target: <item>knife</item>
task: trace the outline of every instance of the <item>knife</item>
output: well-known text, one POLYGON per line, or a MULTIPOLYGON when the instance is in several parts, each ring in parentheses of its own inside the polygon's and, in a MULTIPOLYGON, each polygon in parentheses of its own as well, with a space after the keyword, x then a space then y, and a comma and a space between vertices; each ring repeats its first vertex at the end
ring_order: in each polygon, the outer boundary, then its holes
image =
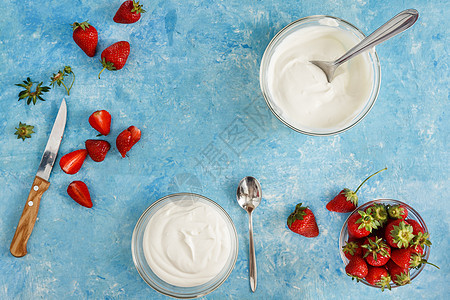
POLYGON ((11 254, 16 257, 24 257, 27 253, 27 242, 32 232, 38 213, 40 201, 43 194, 49 187, 50 184, 49 179, 51 171, 55 162, 66 124, 67 110, 65 99, 63 99, 61 104, 46 146, 37 172, 16 230, 10 248, 11 254))

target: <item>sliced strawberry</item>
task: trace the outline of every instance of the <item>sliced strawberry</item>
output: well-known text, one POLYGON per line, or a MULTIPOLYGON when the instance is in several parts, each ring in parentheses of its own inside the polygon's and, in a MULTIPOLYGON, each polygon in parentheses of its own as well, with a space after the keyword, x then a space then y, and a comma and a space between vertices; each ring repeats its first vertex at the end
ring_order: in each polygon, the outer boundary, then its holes
POLYGON ((104 110, 98 110, 91 114, 90 118, 89 116, 89 121, 90 125, 102 135, 108 135, 110 131, 111 120, 111 116, 108 111, 104 110))
POLYGON ((81 181, 74 181, 68 186, 67 191, 68 195, 75 201, 79 204, 88 208, 90 208, 93 206, 90 195, 89 191, 85 183, 81 181))
POLYGON ((391 290, 390 284, 391 278, 387 270, 383 267, 374 267, 369 265, 368 268, 368 273, 365 278, 368 283, 372 285, 381 287, 381 290, 384 291, 384 288, 389 288, 387 289, 391 290))
POLYGON ((69 153, 65 155, 61 158, 59 163, 61 168, 65 173, 69 174, 73 174, 77 173, 80 169, 88 153, 88 151, 84 149, 80 149, 69 153))
POLYGON ((366 277, 368 273, 368 267, 366 262, 362 257, 358 256, 354 256, 349 262, 345 268, 346 274, 354 279, 358 281, 366 277))
POLYGON ((89 155, 91 159, 97 162, 100 162, 104 160, 107 153, 110 149, 110 145, 109 142, 102 140, 86 140, 85 145, 89 155))
POLYGON ((122 157, 125 157, 128 151, 139 141, 141 136, 141 132, 138 128, 134 126, 130 126, 130 127, 119 134, 116 140, 116 146, 119 152, 121 153, 122 157))

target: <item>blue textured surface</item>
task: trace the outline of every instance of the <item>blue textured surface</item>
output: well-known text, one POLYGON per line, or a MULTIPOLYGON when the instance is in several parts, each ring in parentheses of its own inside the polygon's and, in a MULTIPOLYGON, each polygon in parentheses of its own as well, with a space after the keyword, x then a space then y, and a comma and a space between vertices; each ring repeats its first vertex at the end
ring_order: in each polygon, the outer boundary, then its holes
POLYGON ((258 299, 272 298, 333 299, 350 298, 350 294, 364 293, 367 299, 386 297, 397 299, 442 299, 449 294, 449 166, 449 20, 449 6, 446 0, 380 1, 365 0, 285 1, 216 0, 168 1, 140 1, 148 11, 137 24, 130 25, 114 24, 112 18, 121 1, 19 1, 5 0, 0 2, 0 79, 2 90, 0 97, 0 187, 0 299, 7 299, 145 299, 164 298, 145 284, 136 271, 131 256, 130 241, 135 222, 148 205, 168 193, 184 191, 201 193, 222 205, 234 220, 240 239, 239 257, 233 273, 221 287, 205 298, 258 299), (376 104, 368 116, 350 131, 331 137, 312 137, 299 134, 285 127, 268 110, 259 88, 259 63, 265 47, 278 30, 300 17, 317 14, 333 15, 349 21, 368 34, 397 12, 413 6, 422 14, 414 27, 377 48, 382 68, 381 90, 376 104), (343 187, 355 188, 363 177, 385 166, 390 169, 367 183, 360 192, 360 203, 382 197, 405 201, 421 213, 428 226, 433 244, 430 259, 442 269, 427 267, 410 285, 384 293, 354 282, 346 276, 338 252, 338 234, 346 216, 328 212, 324 206, 343 187), (28 106, 16 99, 20 89, 14 85, 29 76, 36 81, 44 81, 65 65, 71 65, 77 78, 68 101, 68 120, 60 155, 82 148, 85 140, 97 135, 88 123, 88 116, 97 109, 107 109, 113 117, 112 132, 106 139, 112 143, 119 132, 133 124, 142 129, 142 139, 123 160, 114 147, 101 164, 87 159, 79 173, 69 177, 56 165, 50 179, 51 185, 42 200, 37 223, 28 244, 29 255, 19 259, 10 256, 9 246, 64 92, 63 88, 54 89, 46 95, 47 101, 28 106), (263 188, 263 202, 254 215, 259 282, 255 295, 249 290, 247 216, 235 201, 236 184, 247 174, 259 179, 263 188), (289 232, 285 225, 286 218, 299 200, 308 204, 315 213, 321 233, 316 239, 308 239, 289 232), (105 47, 119 40, 128 40, 132 47, 126 67, 116 72, 104 72, 100 81, 96 77, 100 69, 99 56, 105 47), (73 42, 70 24, 88 19, 99 31, 98 54, 89 59, 73 42), (66 188, 72 180, 83 180, 89 185, 94 202, 92 210, 79 206, 66 195, 66 188), (23 142, 13 135, 19 121, 35 125, 35 135, 23 142))

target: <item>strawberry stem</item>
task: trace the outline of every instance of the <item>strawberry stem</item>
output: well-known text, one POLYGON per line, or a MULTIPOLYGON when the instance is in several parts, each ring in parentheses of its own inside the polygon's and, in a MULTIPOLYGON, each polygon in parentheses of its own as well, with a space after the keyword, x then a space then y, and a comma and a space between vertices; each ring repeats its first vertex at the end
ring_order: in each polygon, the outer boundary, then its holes
POLYGON ((69 94, 71 89, 74 83, 75 79, 75 75, 72 71, 71 74, 73 75, 73 79, 71 84, 68 90, 68 96, 69 94))
POLYGON ((428 264, 433 266, 437 268, 438 269, 440 269, 438 266, 432 263, 431 263, 424 259, 422 259, 421 262, 422 263, 428 264))
POLYGON ((361 186, 369 179, 375 175, 385 170, 387 170, 387 167, 384 167, 386 168, 380 170, 366 178, 357 188, 355 191, 355 193, 357 193, 361 186))
POLYGON ((100 79, 100 75, 106 68, 105 66, 100 72, 98 76, 98 79, 100 79))

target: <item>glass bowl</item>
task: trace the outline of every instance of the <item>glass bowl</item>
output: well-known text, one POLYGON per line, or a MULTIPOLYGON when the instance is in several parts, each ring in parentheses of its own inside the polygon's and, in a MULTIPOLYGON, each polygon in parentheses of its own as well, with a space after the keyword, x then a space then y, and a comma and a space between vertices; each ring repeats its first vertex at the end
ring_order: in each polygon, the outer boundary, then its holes
POLYGON ((136 269, 144 281, 151 287, 159 293, 176 298, 185 299, 195 298, 204 296, 218 288, 228 277, 231 273, 236 263, 238 252, 238 236, 233 221, 224 209, 215 202, 201 195, 189 193, 179 193, 166 196, 156 201, 147 208, 141 216, 138 221, 133 232, 131 246, 133 259, 136 269), (230 234, 231 248, 229 257, 222 270, 212 279, 204 284, 191 287, 181 287, 170 284, 159 278, 152 270, 148 264, 145 257, 143 247, 143 238, 146 227, 150 219, 156 212, 167 204, 173 202, 181 201, 188 200, 198 201, 208 205, 221 215, 227 225, 230 234))
POLYGON ((265 100, 269 108, 276 117, 283 123, 290 128, 301 133, 314 136, 326 136, 338 134, 347 130, 359 123, 369 112, 373 106, 377 98, 379 92, 381 80, 381 71, 379 59, 374 48, 362 54, 369 57, 368 58, 373 75, 372 82, 372 87, 369 95, 360 111, 353 116, 352 119, 338 126, 330 128, 311 128, 305 125, 294 124, 282 109, 277 106, 275 97, 270 89, 268 76, 268 71, 274 54, 278 46, 290 35, 294 33, 298 30, 312 26, 326 26, 332 21, 333 26, 348 32, 355 36, 358 41, 364 39, 365 35, 356 27, 348 22, 338 18, 329 16, 319 15, 302 18, 289 24, 276 34, 267 47, 263 55, 260 68, 260 86, 265 100))
MULTIPOLYGON (((366 203, 360 206, 353 211, 346 220, 341 230, 339 241, 339 249, 341 257, 346 267, 349 261, 342 250, 348 239, 347 223, 350 216, 357 211, 366 209, 369 206, 376 203, 387 205, 396 205, 400 204, 407 208, 408 212, 407 219, 412 219, 418 222, 422 227, 425 231, 425 233, 428 233, 428 229, 424 221, 418 212, 408 205, 398 200, 388 199, 377 199, 366 203)), ((419 269, 410 269, 410 278, 411 282, 415 278, 421 273, 425 266, 423 263, 419 269)), ((424 245, 424 259, 428 260, 430 253, 430 247, 424 245)), ((377 288, 381 288, 382 287, 372 285, 368 283, 365 279, 362 279, 361 282, 369 286, 377 288)), ((392 288, 399 287, 395 283, 391 282, 390 286, 392 288)))

